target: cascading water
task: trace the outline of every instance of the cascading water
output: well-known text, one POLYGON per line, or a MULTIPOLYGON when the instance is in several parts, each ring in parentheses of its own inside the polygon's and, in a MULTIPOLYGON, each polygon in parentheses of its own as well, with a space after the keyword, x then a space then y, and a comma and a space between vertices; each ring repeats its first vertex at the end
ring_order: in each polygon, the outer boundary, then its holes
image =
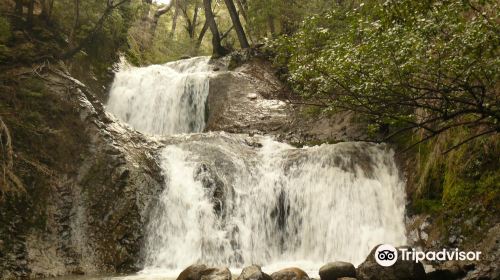
POLYGON ((129 124, 137 130, 148 134, 167 135, 177 133, 201 132, 204 128, 205 110, 205 103, 208 93, 209 81, 208 77, 210 68, 208 63, 209 57, 200 57, 168 63, 163 65, 153 65, 148 67, 140 68, 125 66, 116 74, 111 90, 108 102, 107 109, 121 120, 129 124))
MULTIPOLYGON (((161 151, 160 160, 165 179, 165 188, 151 214, 146 236, 144 274, 168 270, 174 278, 178 271, 196 262, 240 268, 246 265, 259 264, 269 271, 292 265, 317 273, 317 269, 327 261, 340 260, 360 264, 376 244, 385 243, 396 245, 405 244, 403 185, 394 162, 392 151, 384 145, 353 142, 302 148, 295 148, 268 138, 222 133, 206 133, 172 138, 176 140, 161 151)), ((197 58, 157 66, 124 69, 117 74, 108 105, 109 110, 140 131, 162 135, 202 131, 205 123, 205 100, 208 94, 208 58, 197 58)))
POLYGON ((405 244, 403 216, 404 206, 403 187, 393 160, 393 154, 382 145, 359 143, 346 143, 298 149, 266 138, 254 137, 263 146, 259 148, 251 147, 234 135, 211 135, 212 139, 195 140, 167 147, 162 154, 163 168, 168 187, 160 197, 159 206, 153 214, 148 231, 146 268, 151 269, 169 268, 174 269, 183 268, 195 262, 238 267, 255 263, 264 265, 287 266, 294 264, 306 270, 316 271, 322 263, 333 260, 351 261, 355 264, 361 263, 373 247, 380 243, 405 244))

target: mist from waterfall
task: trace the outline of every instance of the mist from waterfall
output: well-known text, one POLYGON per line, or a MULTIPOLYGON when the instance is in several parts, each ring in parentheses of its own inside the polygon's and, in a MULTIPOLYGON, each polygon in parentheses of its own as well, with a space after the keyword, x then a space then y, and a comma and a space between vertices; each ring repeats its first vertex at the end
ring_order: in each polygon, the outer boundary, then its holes
POLYGON ((138 130, 149 134, 164 135, 176 140, 162 149, 158 156, 165 180, 165 187, 152 209, 146 231, 144 253, 145 258, 143 274, 161 272, 173 277, 182 269, 194 263, 201 263, 239 268, 252 264, 262 265, 269 272, 285 267, 297 266, 315 275, 322 264, 329 261, 348 261, 356 265, 362 262, 374 246, 381 243, 400 245, 406 244, 403 216, 405 201, 403 185, 391 150, 384 145, 352 142, 301 148, 297 148, 275 141, 268 137, 222 133, 208 133, 178 136, 174 134, 204 131, 206 111, 205 106, 208 93, 210 70, 207 58, 202 57, 142 68, 124 67, 116 75, 107 107, 109 111, 138 130))
POLYGON ((205 125, 205 104, 209 87, 209 57, 197 57, 173 62, 162 65, 156 65, 140 68, 123 65, 121 70, 117 72, 111 88, 109 99, 107 103, 107 110, 123 121, 127 123, 137 130, 147 134, 166 135, 181 133, 201 132, 205 125))

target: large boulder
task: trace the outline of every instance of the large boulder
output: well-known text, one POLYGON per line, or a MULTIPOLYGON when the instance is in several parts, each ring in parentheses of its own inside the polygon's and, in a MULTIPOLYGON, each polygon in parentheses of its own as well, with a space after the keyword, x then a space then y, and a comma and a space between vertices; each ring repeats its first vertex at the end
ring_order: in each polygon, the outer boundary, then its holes
POLYGON ((356 118, 354 112, 343 112, 332 115, 330 112, 320 113, 315 106, 305 104, 300 100, 289 100, 295 97, 280 80, 276 77, 275 72, 270 62, 255 57, 228 71, 214 72, 210 79, 210 87, 207 99, 207 106, 206 131, 223 131, 233 133, 256 134, 265 134, 274 136, 281 141, 298 145, 322 142, 333 142, 366 139, 364 125, 356 118), (319 112, 314 115, 310 112, 319 112))
POLYGON ((461 279, 467 274, 468 268, 463 266, 457 261, 448 261, 439 266, 438 268, 431 272, 427 274, 427 279, 430 280, 452 280, 461 279))
POLYGON ((320 268, 319 273, 321 280, 336 280, 343 277, 356 277, 356 271, 354 265, 347 262, 338 261, 334 262, 331 262, 326 264, 320 268))
POLYGON ((244 268, 241 273, 237 280, 272 280, 271 276, 263 272, 262 273, 261 267, 256 265, 252 265, 244 268))
POLYGON ((209 268, 203 271, 202 275, 201 280, 231 280, 232 276, 230 270, 226 267, 215 267, 213 268, 209 268))
POLYGON ((181 272, 177 278, 177 280, 231 280, 231 274, 230 270, 226 267, 208 267, 203 264, 195 264, 188 267, 181 272))
POLYGON ((300 269, 295 267, 290 267, 292 268, 286 268, 279 271, 275 272, 271 275, 272 280, 309 280, 309 275, 308 277, 307 273, 300 269))
POLYGON ((177 278, 177 280, 200 280, 203 272, 204 271, 208 268, 206 265, 200 264, 195 264, 188 267, 181 272, 177 278))
POLYGON ((359 265, 356 272, 358 280, 399 280, 403 279, 408 280, 426 280, 426 274, 422 263, 408 260, 404 261, 399 253, 398 260, 391 266, 385 267, 378 264, 375 259, 374 255, 378 246, 371 250, 369 255, 363 263, 359 265))

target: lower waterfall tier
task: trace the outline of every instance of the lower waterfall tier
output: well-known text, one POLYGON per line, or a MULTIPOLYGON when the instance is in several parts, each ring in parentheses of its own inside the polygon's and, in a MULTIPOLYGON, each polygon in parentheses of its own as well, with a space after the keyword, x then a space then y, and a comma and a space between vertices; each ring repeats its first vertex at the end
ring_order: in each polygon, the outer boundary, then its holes
POLYGON ((197 262, 236 268, 251 264, 278 266, 282 264, 299 264, 304 267, 333 260, 349 261, 355 264, 361 263, 372 248, 381 243, 400 245, 405 244, 404 211, 404 196, 403 185, 394 162, 392 151, 383 145, 356 142, 301 148, 297 148, 277 142, 265 137, 252 137, 222 133, 185 136, 179 143, 167 145, 161 152, 161 165, 166 182, 165 187, 157 202, 147 229, 145 270, 165 269, 178 270, 197 262))

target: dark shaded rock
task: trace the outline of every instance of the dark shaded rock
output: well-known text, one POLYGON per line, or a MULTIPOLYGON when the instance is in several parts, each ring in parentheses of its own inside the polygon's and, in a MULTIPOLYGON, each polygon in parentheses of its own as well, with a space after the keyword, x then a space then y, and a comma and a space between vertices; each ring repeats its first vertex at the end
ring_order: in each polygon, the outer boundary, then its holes
POLYGON ((272 280, 309 280, 309 277, 306 272, 305 272, 299 268, 293 267, 291 268, 286 268, 281 270, 277 272, 272 273, 271 276, 272 280))
POLYGON ((154 156, 160 144, 147 139, 142 135, 114 121, 105 113, 104 108, 95 95, 83 84, 69 75, 62 65, 50 66, 43 64, 30 67, 17 67, 0 73, 5 89, 0 94, 0 103, 5 104, 6 116, 2 116, 13 135, 15 172, 23 184, 30 186, 23 195, 6 197, 6 203, 0 203, 0 225, 8 223, 9 227, 0 226, 0 240, 4 241, 0 255, 0 279, 25 278, 39 278, 96 272, 109 273, 137 271, 141 265, 139 257, 149 205, 163 186, 163 178, 154 156), (33 127, 33 119, 24 118, 28 113, 36 117, 37 131, 31 132, 27 127, 33 127), (19 94, 6 94, 9 92, 19 92, 19 94))
POLYGON ((458 275, 454 273, 455 272, 449 270, 445 270, 439 269, 440 270, 436 270, 427 274, 427 280, 455 280, 463 278, 464 275, 465 277, 465 274, 461 275, 458 275))
POLYGON ((354 265, 350 263, 346 262, 336 261, 338 262, 331 262, 326 264, 320 268, 319 273, 321 280, 336 280, 342 277, 356 277, 356 271, 354 265))
POLYGON ((252 265, 244 268, 241 273, 237 280, 272 280, 271 276, 267 275, 266 273, 262 272, 261 267, 256 265, 252 265))
POLYGON ((226 194, 224 182, 220 178, 216 171, 212 169, 207 163, 202 163, 198 165, 194 175, 195 180, 200 181, 205 189, 209 197, 211 198, 215 213, 220 216, 224 216, 225 212, 225 208, 226 194))
POLYGON ((481 251, 482 253, 480 261, 475 263, 469 263, 462 266, 464 270, 468 271, 467 275, 462 279, 468 280, 489 279, 496 280, 500 279, 500 223, 497 223, 496 225, 489 229, 480 243, 476 243, 472 245, 470 250, 481 251))
POLYGON ((467 271, 463 265, 456 261, 448 261, 441 265, 435 270, 427 274, 427 279, 430 280, 449 280, 462 279, 467 273, 467 271))
POLYGON ((403 261, 400 254, 398 254, 398 259, 394 265, 388 267, 384 267, 378 264, 374 258, 374 254, 378 246, 373 248, 369 255, 363 263, 356 269, 357 279, 362 280, 399 280, 403 279, 408 280, 426 280, 426 274, 422 263, 417 263, 413 261, 403 261))
POLYGON ((338 280, 358 280, 356 278, 348 277, 340 277, 342 278, 338 278, 338 280))

